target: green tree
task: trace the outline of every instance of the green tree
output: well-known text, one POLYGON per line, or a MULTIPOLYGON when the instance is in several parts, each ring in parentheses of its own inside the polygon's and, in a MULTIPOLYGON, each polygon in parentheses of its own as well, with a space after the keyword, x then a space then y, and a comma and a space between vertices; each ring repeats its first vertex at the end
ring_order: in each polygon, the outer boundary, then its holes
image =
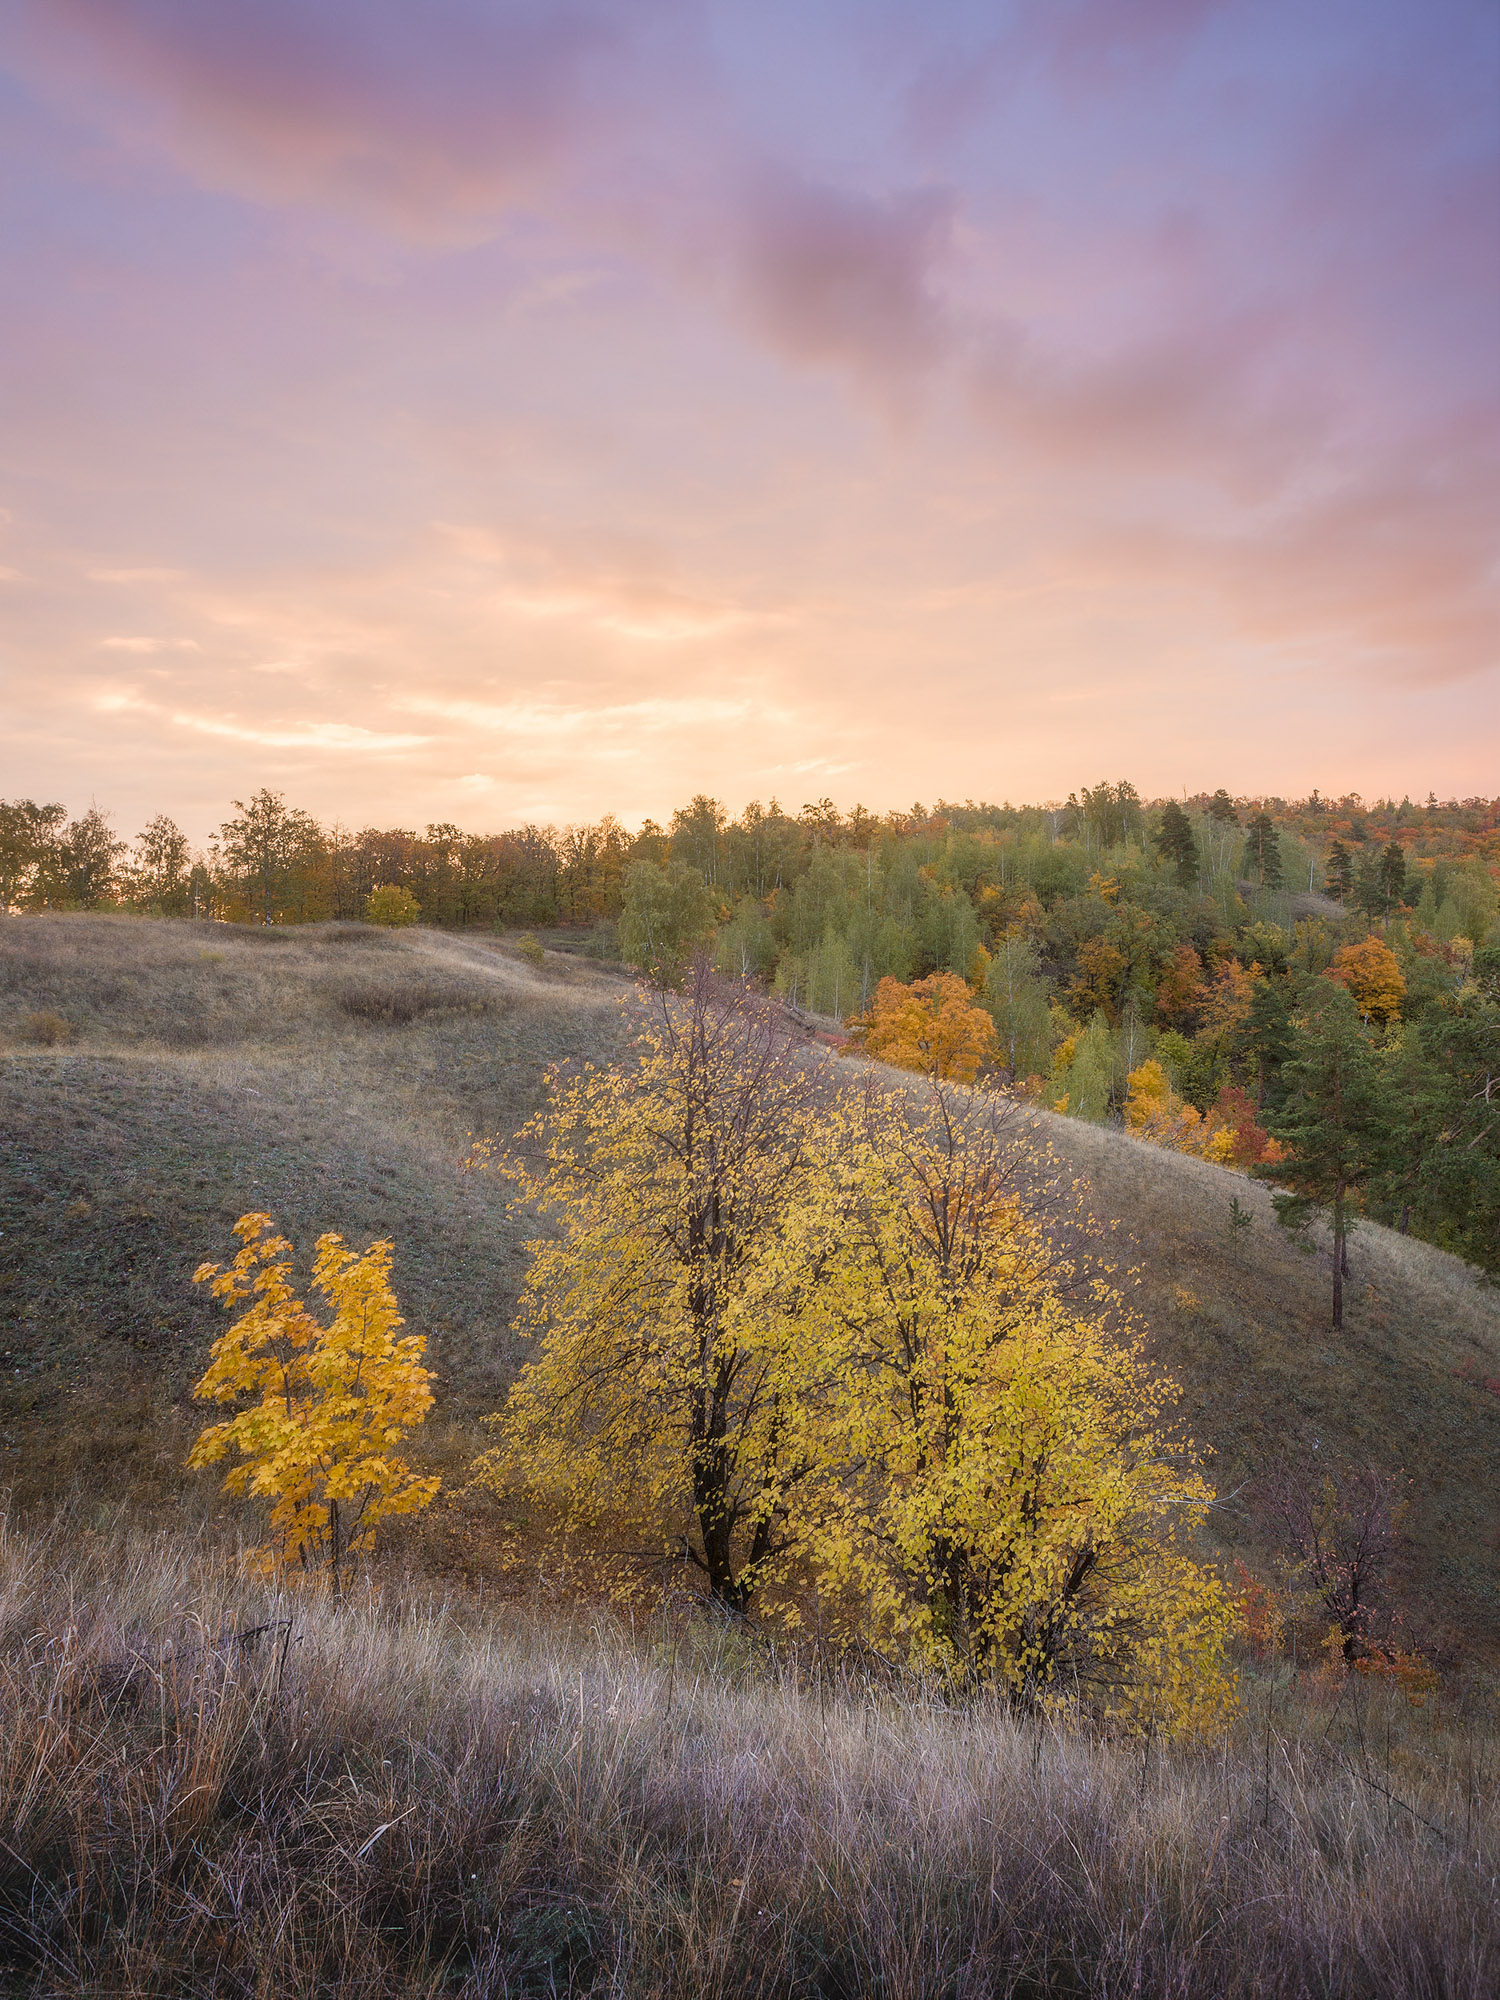
POLYGON ((1381 854, 1377 870, 1377 877, 1385 898, 1385 913, 1389 914, 1393 905, 1400 906, 1405 898, 1406 870, 1406 855, 1400 843, 1393 840, 1387 844, 1381 854))
POLYGON ((1269 977, 1255 980, 1251 993, 1249 1015, 1239 1032, 1236 1054, 1248 1054, 1255 1063, 1257 1109, 1265 1114, 1280 1109, 1288 1090, 1284 1078, 1285 1066, 1296 1051, 1296 1039, 1292 1021, 1292 996, 1287 980, 1269 977))
POLYGON ((1283 877, 1278 834, 1268 812, 1263 809, 1251 818, 1247 832, 1245 867, 1253 872, 1262 889, 1280 888, 1283 877))
POLYGON ((47 861, 56 846, 66 819, 66 807, 60 803, 41 805, 27 798, 13 801, 0 800, 0 911, 34 900, 38 883, 49 875, 47 861))
POLYGON ((1045 1076, 1051 1068, 1052 1040, 1052 1014, 1048 990, 1040 970, 1040 956, 1036 945, 1021 934, 1011 933, 999 939, 986 969, 982 1001, 996 1025, 999 1052, 1013 1082, 1020 1077, 1045 1076))
POLYGON ((1319 1207, 1330 1212, 1333 1237, 1332 1327, 1342 1331, 1350 1205, 1381 1167, 1388 1150, 1391 1119, 1389 1100, 1369 1042, 1362 1031, 1355 1002, 1342 986, 1321 979, 1311 984, 1295 1026, 1295 1052, 1283 1071, 1288 1096, 1267 1122, 1287 1153, 1282 1161, 1253 1171, 1284 1186, 1274 1198, 1278 1219, 1290 1229, 1304 1228, 1319 1207))
POLYGON ((306 842, 317 833, 316 823, 302 810, 286 806, 283 795, 262 787, 248 802, 233 801, 241 817, 224 822, 219 829, 221 853, 232 872, 241 878, 261 904, 262 924, 269 925, 291 870, 306 842))
POLYGON ((117 880, 119 859, 127 851, 127 843, 115 837, 106 816, 93 805, 67 828, 56 849, 56 864, 64 899, 71 907, 93 911, 112 902, 117 880))
POLYGON ((1211 817, 1222 825, 1239 825, 1238 816, 1231 798, 1225 789, 1219 788, 1213 794, 1208 806, 1208 812, 1211 817))
POLYGON ((1053 1108, 1071 1116, 1097 1123, 1105 1122, 1123 1087, 1117 1039, 1102 1011, 1097 1011, 1088 1027, 1068 1037, 1057 1052, 1057 1063, 1049 1093, 1053 1108))
POLYGON ((1346 846, 1341 841, 1335 840, 1330 845, 1326 859, 1324 873, 1325 891, 1332 899, 1342 902, 1347 901, 1352 891, 1354 877, 1352 860, 1346 846))
POLYGON ((1375 919, 1383 913, 1385 905, 1385 892, 1380 877, 1378 857, 1364 851, 1359 856, 1352 893, 1352 898, 1357 909, 1368 918, 1375 919))
POLYGON ((1192 888, 1198 880, 1199 859, 1197 845, 1190 820, 1179 804, 1170 798, 1164 803, 1157 839, 1158 852, 1174 865, 1177 881, 1184 888, 1192 888))
POLYGON ((420 907, 409 889, 398 885, 382 884, 373 889, 366 901, 365 916, 370 923, 391 928, 413 926, 420 917, 420 907))
POLYGON ((718 884, 722 840, 727 814, 718 801, 701 794, 694 797, 689 807, 674 812, 670 834, 672 859, 697 871, 704 885, 712 887, 718 884))
POLYGON ((158 915, 175 916, 185 914, 190 904, 190 858, 188 838, 170 817, 158 813, 138 835, 134 845, 128 877, 130 893, 136 902, 158 915))
POLYGON ((677 860, 663 868, 640 860, 631 865, 626 875, 624 900, 619 929, 619 945, 623 957, 662 988, 679 980, 696 950, 705 946, 713 935, 716 913, 713 899, 697 869, 677 860))
MULTIPOLYGON (((1428 1014, 1414 1029, 1408 1024, 1403 1039, 1415 1042, 1414 1063, 1399 1066, 1409 1071, 1403 1101, 1408 1123, 1399 1144, 1391 1147, 1388 1172, 1389 1198, 1407 1205, 1420 1233, 1494 1275, 1500 1275, 1500 1003, 1481 987, 1456 1003, 1428 1014)), ((1475 955, 1500 962, 1500 946, 1475 955)))

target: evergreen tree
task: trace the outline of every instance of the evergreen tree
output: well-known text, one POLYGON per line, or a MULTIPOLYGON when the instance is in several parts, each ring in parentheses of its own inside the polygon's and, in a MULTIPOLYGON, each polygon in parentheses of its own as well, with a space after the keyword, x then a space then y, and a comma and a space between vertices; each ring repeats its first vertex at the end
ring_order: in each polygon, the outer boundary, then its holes
POLYGON ((188 838, 167 814, 157 814, 137 837, 127 884, 136 901, 158 914, 173 916, 186 914, 190 900, 189 878, 191 865, 188 838))
POLYGON ((1342 902, 1348 900, 1353 884, 1353 864, 1347 847, 1340 840, 1335 840, 1330 844, 1324 870, 1325 892, 1333 899, 1342 902))
POLYGON ((1381 882, 1377 858, 1369 853, 1360 853, 1352 894, 1356 908, 1363 914, 1372 919, 1382 914, 1385 906, 1385 892, 1381 882))
POLYGON ((1238 825, 1239 821, 1233 802, 1226 790, 1221 787, 1215 791, 1208 805, 1209 816, 1222 825, 1238 825))
MULTIPOLYGON (((1494 1275, 1500 1275, 1500 1005, 1482 991, 1462 1005, 1428 1015, 1416 1030, 1420 1066, 1412 1090, 1412 1129, 1400 1151, 1391 1149, 1390 1176, 1399 1181, 1423 1234, 1494 1275)), ((1500 949, 1490 947, 1487 956, 1500 960, 1500 949)))
POLYGON ((1252 818, 1248 829, 1246 849, 1246 867, 1254 869, 1259 885, 1266 890, 1280 887, 1283 879, 1278 835, 1268 812, 1263 809, 1252 818))
POLYGON ((1296 1029, 1295 1053, 1283 1070, 1289 1093, 1279 1111, 1267 1121, 1288 1157, 1254 1172, 1288 1187, 1274 1197, 1278 1219, 1289 1229, 1305 1228, 1317 1207, 1330 1211, 1333 1236, 1332 1327, 1342 1331, 1350 1204, 1388 1158, 1391 1119, 1389 1101, 1369 1043, 1362 1032, 1354 1002, 1346 990, 1330 981, 1317 979, 1310 987, 1296 1029))
POLYGON ((1393 840, 1387 844, 1380 857, 1377 870, 1379 883, 1384 892, 1386 912, 1390 912, 1392 905, 1400 906, 1405 900, 1406 864, 1405 852, 1399 842, 1393 840))
POLYGON ((1192 888, 1198 880, 1199 859, 1196 840, 1188 816, 1176 801, 1169 799, 1164 804, 1156 844, 1162 857, 1174 864, 1177 880, 1183 888, 1192 888))
POLYGON ((1273 978, 1256 979, 1252 990, 1249 1016, 1239 1035, 1239 1052, 1250 1054, 1256 1063, 1256 1108, 1264 1114, 1278 1111, 1285 1099, 1287 1089, 1283 1072, 1295 1049, 1290 988, 1285 980, 1273 978))

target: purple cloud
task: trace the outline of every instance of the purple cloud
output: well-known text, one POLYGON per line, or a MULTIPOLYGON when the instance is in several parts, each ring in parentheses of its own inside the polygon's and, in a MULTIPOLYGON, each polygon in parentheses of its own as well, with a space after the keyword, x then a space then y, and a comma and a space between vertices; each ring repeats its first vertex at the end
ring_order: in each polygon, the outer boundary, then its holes
POLYGON ((111 94, 128 94, 167 114, 168 126, 155 132, 202 177, 251 195, 353 204, 418 229, 446 218, 484 216, 534 188, 585 136, 610 122, 612 82, 628 67, 635 32, 655 10, 606 0, 551 7, 524 0, 434 0, 418 9, 397 0, 366 0, 356 9, 325 0, 31 0, 24 20, 33 59, 111 94))
POLYGON ((882 198, 846 191, 780 173, 763 175, 753 186, 741 217, 735 277, 738 294, 756 321, 787 351, 805 360, 846 362, 881 375, 908 371, 936 359, 948 339, 943 306, 932 286, 950 243, 956 204, 951 190, 921 187, 882 198))

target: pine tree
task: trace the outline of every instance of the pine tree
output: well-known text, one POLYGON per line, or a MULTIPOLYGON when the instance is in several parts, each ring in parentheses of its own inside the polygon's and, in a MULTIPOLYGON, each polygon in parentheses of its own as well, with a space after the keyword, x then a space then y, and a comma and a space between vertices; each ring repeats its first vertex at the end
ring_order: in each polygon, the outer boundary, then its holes
POLYGON ((1381 882, 1377 857, 1369 853, 1360 854, 1353 887, 1353 900, 1357 909, 1372 920, 1383 913, 1385 902, 1385 892, 1381 882))
MULTIPOLYGON (((1400 1179, 1423 1234, 1492 1274, 1500 1276, 1500 1005, 1481 988, 1477 997, 1429 1015, 1417 1030, 1417 1074, 1414 1080, 1413 1124, 1400 1151, 1392 1147, 1392 1179, 1400 1179)), ((1500 959, 1500 948, 1490 947, 1475 958, 1500 959)))
POLYGON ((1259 885, 1264 889, 1274 889, 1280 887, 1283 880, 1278 836, 1269 814, 1263 809, 1252 818, 1248 829, 1246 851, 1246 865, 1255 869, 1259 885))
POLYGON ((1239 825, 1238 817, 1233 802, 1225 789, 1219 788, 1214 793, 1208 805, 1209 816, 1222 825, 1239 825))
POLYGON ((1347 901, 1353 886, 1353 865, 1348 849, 1341 841, 1335 840, 1330 845, 1325 864, 1324 876, 1326 893, 1335 900, 1342 902, 1347 901))
POLYGON ((1289 1188, 1274 1197, 1278 1218, 1289 1229, 1305 1228, 1316 1207, 1330 1210, 1333 1234, 1332 1327, 1343 1330, 1343 1285, 1346 1274, 1349 1202, 1382 1167, 1389 1143, 1390 1109, 1382 1078, 1361 1028, 1353 999, 1344 988, 1324 979, 1312 983, 1296 1026, 1296 1051, 1283 1070, 1289 1094, 1278 1112, 1267 1121, 1288 1157, 1256 1172, 1289 1188))
POLYGON ((1255 1056, 1257 1079, 1256 1108, 1264 1114, 1277 1110, 1285 1099, 1287 1087, 1282 1072, 1296 1049, 1288 984, 1282 979, 1260 978, 1253 985, 1249 1016, 1240 1034, 1240 1048, 1255 1056))
POLYGON ((1164 858, 1174 864, 1178 883, 1184 888, 1191 888, 1198 879, 1199 860, 1196 840, 1187 815, 1176 801, 1169 799, 1164 804, 1157 839, 1158 850, 1164 858))
POLYGON ((1393 840, 1383 850, 1378 865, 1378 879, 1385 896, 1386 913, 1390 912, 1392 905, 1400 906, 1405 901, 1406 861, 1405 853, 1400 843, 1393 840))

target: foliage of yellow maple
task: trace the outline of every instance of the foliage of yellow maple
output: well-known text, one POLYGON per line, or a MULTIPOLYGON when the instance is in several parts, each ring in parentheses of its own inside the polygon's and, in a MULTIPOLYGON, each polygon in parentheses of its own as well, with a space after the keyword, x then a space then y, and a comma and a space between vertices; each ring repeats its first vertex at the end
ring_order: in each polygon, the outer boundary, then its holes
POLYGON ((518 1322, 540 1341, 497 1423, 500 1442, 475 1468, 480 1482, 524 1484, 545 1494, 575 1524, 608 1516, 693 1563, 718 1601, 739 1610, 773 1572, 788 1545, 787 1489, 797 1472, 787 1455, 787 1407, 801 1358, 788 1339, 783 1243, 795 1205, 811 1199, 811 1139, 817 1123, 807 1067, 768 1006, 742 985, 718 980, 700 961, 681 1000, 662 992, 633 1064, 551 1076, 547 1108, 522 1134, 523 1163, 512 1166, 522 1196, 553 1224, 553 1237, 534 1243, 518 1322))
POLYGON ((1119 1301, 1078 1281, 1022 1187, 1048 1175, 1012 1106, 939 1081, 920 1103, 871 1083, 861 1093, 806 1065, 754 998, 704 985, 679 1002, 666 995, 633 1067, 556 1074, 515 1173, 553 1232, 533 1245, 523 1309, 537 1348, 496 1422, 500 1442, 475 1468, 480 1482, 542 1491, 570 1522, 606 1522, 646 1560, 688 1559, 720 1602, 739 1610, 758 1598, 795 1622, 814 1591, 822 1626, 898 1648, 927 1670, 998 1685, 1030 1705, 1088 1698, 1117 1721, 1171 1733, 1213 1724, 1234 1701, 1223 1646, 1237 1614, 1229 1597, 1182 1542, 1213 1496, 1162 1416, 1176 1390, 1098 1323, 1119 1301))
POLYGON ((196 1398, 228 1404, 255 1399, 200 1434, 187 1461, 195 1469, 239 1454, 224 1483, 227 1491, 270 1498, 272 1543, 262 1554, 270 1564, 296 1561, 305 1571, 326 1569, 338 1590, 351 1560, 369 1547, 383 1518, 424 1509, 438 1491, 439 1479, 417 1476, 389 1449, 424 1419, 433 1402, 422 1336, 396 1337, 402 1322, 390 1281, 392 1243, 376 1242, 360 1257, 332 1232, 319 1237, 312 1281, 332 1310, 324 1325, 293 1291, 291 1244, 274 1234, 269 1214, 248 1213, 234 1227, 243 1247, 227 1268, 205 1263, 195 1274, 227 1308, 249 1306, 214 1345, 209 1366, 192 1391, 196 1398))
POLYGON ((868 1014, 852 1024, 852 1039, 874 1056, 897 1067, 915 1070, 939 1078, 971 1082, 982 1064, 994 1054, 997 1032, 991 1014, 974 1003, 966 982, 955 973, 936 973, 907 985, 887 977, 879 982, 868 1014))
POLYGON ((936 1084, 926 1105, 869 1099, 830 1150, 830 1191, 799 1219, 803 1262, 824 1272, 799 1314, 803 1350, 817 1358, 800 1428, 801 1460, 827 1469, 805 1483, 806 1551, 829 1604, 854 1604, 856 1626, 947 1676, 995 1683, 1028 1706, 1089 1698, 1114 1722, 1173 1734, 1218 1726, 1236 1700, 1224 1650, 1239 1614, 1218 1579, 1190 1556, 1184 1540, 1214 1498, 1184 1441, 1164 1421, 1177 1387, 1151 1371, 1132 1340, 1113 1339, 1098 1322, 1121 1307, 1100 1281, 1085 1287, 1020 1189, 1038 1163, 1011 1108, 936 1084))
POLYGON ((1354 943, 1343 945, 1336 954, 1326 976, 1347 988, 1362 1016, 1384 1023, 1399 1020, 1406 989, 1405 978, 1395 954, 1380 938, 1370 935, 1354 943))
POLYGON ((1176 1095, 1162 1066, 1154 1059, 1149 1059, 1128 1074, 1125 1113, 1126 1129, 1134 1136, 1169 1149, 1187 1153, 1219 1163, 1228 1163, 1233 1153, 1235 1133, 1210 1112, 1206 1117, 1176 1095))

